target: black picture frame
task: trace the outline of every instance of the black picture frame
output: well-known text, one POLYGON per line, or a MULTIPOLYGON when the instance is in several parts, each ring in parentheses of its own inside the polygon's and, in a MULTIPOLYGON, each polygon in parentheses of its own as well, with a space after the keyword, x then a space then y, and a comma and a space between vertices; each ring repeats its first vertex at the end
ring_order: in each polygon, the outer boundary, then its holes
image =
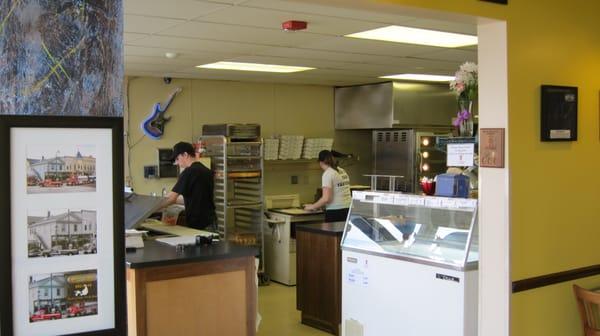
POLYGON ((41 128, 110 129, 112 146, 112 189, 113 229, 114 305, 114 328, 99 330, 93 330, 71 334, 84 336, 125 335, 126 329, 125 255, 124 240, 124 204, 123 129, 123 119, 119 117, 83 117, 61 116, 32 116, 2 115, 0 119, 0 218, 4 220, 0 224, 0 288, 0 335, 9 336, 14 334, 13 316, 12 251, 11 224, 11 128, 41 128))
POLYGON ((540 137, 541 141, 557 142, 566 141, 577 141, 577 130, 578 92, 578 88, 569 86, 545 85, 541 85, 541 116, 540 137))
POLYGON ((506 4, 508 4, 508 0, 481 0, 479 1, 490 2, 500 4, 508 5, 506 4))

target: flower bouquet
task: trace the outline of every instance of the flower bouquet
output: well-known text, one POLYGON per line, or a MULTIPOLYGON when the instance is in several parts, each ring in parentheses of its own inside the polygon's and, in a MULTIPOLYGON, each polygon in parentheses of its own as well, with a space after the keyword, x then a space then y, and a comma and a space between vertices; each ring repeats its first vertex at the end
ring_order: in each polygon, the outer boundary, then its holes
POLYGON ((459 128, 460 134, 462 136, 473 136, 473 102, 477 100, 478 90, 478 69, 477 64, 470 62, 466 62, 460 66, 459 70, 455 74, 455 79, 450 82, 450 89, 456 94, 458 103, 458 111, 457 116, 453 121, 453 125, 459 128))

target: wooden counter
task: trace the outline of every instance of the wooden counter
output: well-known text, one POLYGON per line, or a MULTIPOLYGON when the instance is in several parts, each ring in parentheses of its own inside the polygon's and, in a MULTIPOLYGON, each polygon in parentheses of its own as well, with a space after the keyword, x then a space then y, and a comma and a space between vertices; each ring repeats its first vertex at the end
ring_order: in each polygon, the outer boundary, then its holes
POLYGON ((340 244, 345 222, 329 223, 296 225, 297 261, 297 309, 301 311, 301 323, 338 335, 341 321, 341 253, 340 244))
POLYGON ((150 240, 145 242, 145 247, 126 255, 128 335, 146 336, 157 335, 207 335, 222 336, 255 335, 257 293, 255 279, 255 255, 259 252, 256 248, 242 246, 225 242, 199 247, 194 246, 188 247, 178 253, 174 247, 150 240))

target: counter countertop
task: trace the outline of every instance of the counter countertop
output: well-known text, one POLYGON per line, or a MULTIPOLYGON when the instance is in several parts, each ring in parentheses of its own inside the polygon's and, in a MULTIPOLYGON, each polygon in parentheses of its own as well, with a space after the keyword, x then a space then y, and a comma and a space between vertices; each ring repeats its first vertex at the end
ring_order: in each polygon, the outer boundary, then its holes
POLYGON ((345 222, 333 222, 327 223, 323 223, 309 224, 296 224, 296 231, 305 231, 324 234, 335 235, 340 235, 343 233, 345 226, 345 222))
POLYGON ((134 252, 126 252, 126 266, 133 269, 160 266, 165 266, 193 262, 217 260, 236 258, 241 257, 254 256, 258 255, 258 250, 256 247, 246 246, 224 241, 207 246, 193 246, 185 247, 184 252, 177 252, 175 247, 152 240, 146 240, 144 243, 144 248, 138 249, 134 252))

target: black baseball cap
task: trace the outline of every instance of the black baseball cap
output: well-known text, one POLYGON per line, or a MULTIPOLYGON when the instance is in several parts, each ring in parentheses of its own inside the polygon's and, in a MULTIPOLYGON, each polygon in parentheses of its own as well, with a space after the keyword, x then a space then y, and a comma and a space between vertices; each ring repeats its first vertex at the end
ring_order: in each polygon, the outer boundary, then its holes
POLYGON ((319 152, 318 157, 318 161, 320 162, 324 162, 329 158, 333 159, 333 156, 331 151, 327 150, 323 150, 319 152))
POLYGON ((171 161, 175 161, 176 159, 180 154, 187 153, 191 156, 195 156, 195 151, 194 147, 191 143, 185 142, 179 142, 173 146, 173 152, 171 157, 171 161))

